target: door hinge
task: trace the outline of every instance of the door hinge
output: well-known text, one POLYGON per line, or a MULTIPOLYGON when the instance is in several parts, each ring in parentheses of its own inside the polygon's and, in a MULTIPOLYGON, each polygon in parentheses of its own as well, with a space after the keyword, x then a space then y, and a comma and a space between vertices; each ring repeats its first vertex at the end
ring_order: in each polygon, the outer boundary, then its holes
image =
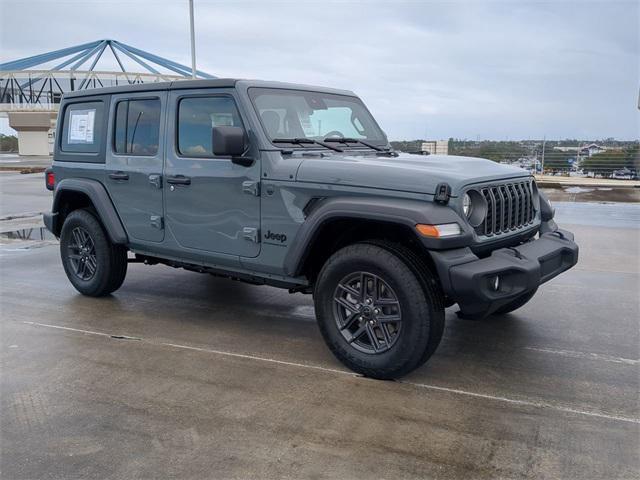
POLYGON ((162 187, 162 176, 158 174, 152 174, 148 176, 149 182, 149 183, 158 189, 162 187))
POLYGON ((151 215, 150 218, 150 222, 152 227, 159 229, 163 229, 163 217, 161 216, 155 215, 151 215))
POLYGON ((244 193, 250 194, 255 196, 259 196, 260 194, 260 182, 258 181, 244 181, 242 184, 242 189, 244 193))
POLYGON ((258 228, 248 227, 244 227, 243 230, 243 237, 247 240, 249 240, 255 243, 258 243, 260 239, 259 233, 259 229, 258 228))

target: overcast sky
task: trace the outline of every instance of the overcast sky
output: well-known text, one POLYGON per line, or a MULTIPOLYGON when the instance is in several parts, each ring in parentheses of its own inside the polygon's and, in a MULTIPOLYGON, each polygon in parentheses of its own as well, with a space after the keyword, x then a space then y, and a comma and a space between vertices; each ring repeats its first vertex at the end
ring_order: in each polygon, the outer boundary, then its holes
MULTIPOLYGON (((638 101, 640 78, 640 1, 436 1, 278 1, 259 2, 195 0, 198 68, 218 76, 268 79, 323 85, 353 90, 362 97, 391 139, 440 138, 452 137, 473 139, 600 138, 638 139, 640 132, 638 101)), ((190 64, 187 0, 89 0, 23 1, 0 0, 0 62, 7 61, 102 38, 112 38, 185 64, 190 64)))

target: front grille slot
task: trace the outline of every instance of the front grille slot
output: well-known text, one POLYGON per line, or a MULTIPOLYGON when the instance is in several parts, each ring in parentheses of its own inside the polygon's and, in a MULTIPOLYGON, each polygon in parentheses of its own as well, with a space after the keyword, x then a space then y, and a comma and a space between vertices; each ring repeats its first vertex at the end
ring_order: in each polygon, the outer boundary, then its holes
POLYGON ((527 181, 482 187, 480 191, 487 203, 487 212, 484 220, 475 230, 478 235, 490 236, 503 234, 526 227, 534 223, 535 213, 533 182, 529 180, 527 181))

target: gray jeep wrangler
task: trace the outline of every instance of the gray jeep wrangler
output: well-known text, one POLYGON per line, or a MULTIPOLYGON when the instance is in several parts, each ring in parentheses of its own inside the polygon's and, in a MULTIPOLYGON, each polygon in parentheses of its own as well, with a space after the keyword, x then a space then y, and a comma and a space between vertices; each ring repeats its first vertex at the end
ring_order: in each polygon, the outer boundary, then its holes
POLYGON ((61 260, 71 284, 84 295, 105 296, 122 286, 129 262, 160 263, 256 284, 267 284, 313 295, 319 328, 331 351, 349 368, 367 376, 384 379, 402 376, 422 365, 434 352, 444 332, 444 308, 457 303, 460 316, 477 318, 511 312, 530 300, 540 285, 576 264, 579 251, 572 234, 556 227, 553 209, 527 172, 484 159, 438 155, 424 156, 396 153, 362 101, 350 91, 259 81, 217 79, 131 85, 67 93, 61 102, 53 165, 46 173, 46 186, 54 191, 52 212, 44 215, 45 226, 60 239, 61 260))

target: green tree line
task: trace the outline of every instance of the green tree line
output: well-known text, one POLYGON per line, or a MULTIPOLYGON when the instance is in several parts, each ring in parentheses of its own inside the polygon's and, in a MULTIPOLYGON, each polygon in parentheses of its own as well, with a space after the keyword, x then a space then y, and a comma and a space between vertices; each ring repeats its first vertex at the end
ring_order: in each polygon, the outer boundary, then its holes
POLYGON ((0 134, 0 152, 18 152, 18 140, 16 136, 12 135, 8 135, 0 134))
POLYGON ((636 145, 622 150, 612 150, 599 153, 587 158, 582 161, 581 167, 583 171, 599 173, 606 176, 611 175, 616 170, 620 170, 625 168, 633 171, 640 172, 640 146, 636 145))

